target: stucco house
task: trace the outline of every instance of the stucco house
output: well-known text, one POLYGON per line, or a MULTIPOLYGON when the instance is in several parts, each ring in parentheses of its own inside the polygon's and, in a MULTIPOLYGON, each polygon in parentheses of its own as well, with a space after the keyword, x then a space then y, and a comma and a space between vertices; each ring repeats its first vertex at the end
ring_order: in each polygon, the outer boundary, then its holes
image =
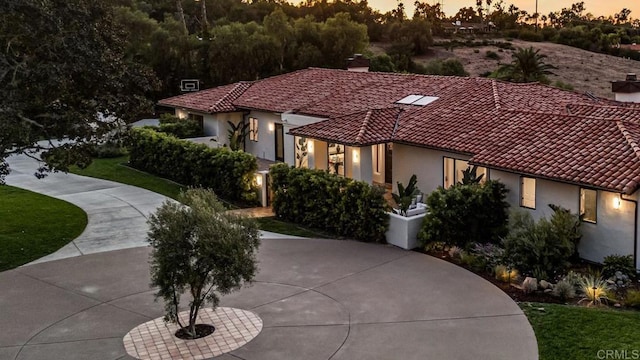
POLYGON ((512 207, 527 209, 535 218, 551 214, 548 204, 557 204, 582 215, 583 238, 579 246, 580 257, 599 262, 608 254, 634 255, 636 266, 640 268, 638 257, 638 198, 640 183, 640 103, 640 83, 633 76, 612 84, 617 98, 625 101, 616 101, 538 84, 513 84, 491 79, 398 74, 311 68, 252 82, 242 82, 161 100, 158 105, 173 107, 178 116, 200 118, 207 134, 217 140, 217 146, 224 146, 227 140, 228 121, 246 123, 249 128, 245 149, 260 158, 329 171, 366 182, 392 185, 399 181, 405 183, 416 173, 420 190, 427 194, 440 186, 448 186, 460 180, 462 171, 470 165, 477 165, 487 178, 503 181, 510 190, 508 200, 512 207))

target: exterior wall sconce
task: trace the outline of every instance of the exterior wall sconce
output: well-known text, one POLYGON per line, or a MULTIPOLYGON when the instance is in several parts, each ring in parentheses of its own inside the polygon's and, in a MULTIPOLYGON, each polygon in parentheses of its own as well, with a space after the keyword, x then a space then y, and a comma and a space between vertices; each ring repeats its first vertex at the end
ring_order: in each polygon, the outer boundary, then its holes
POLYGON ((308 153, 313 153, 314 149, 314 141, 312 140, 308 140, 307 143, 307 147, 308 153))
POLYGON ((613 208, 616 209, 620 209, 621 205, 621 199, 619 193, 618 196, 613 198, 613 208))
POLYGON ((274 131, 275 127, 274 123, 269 123, 268 128, 269 131, 272 132, 274 131))
POLYGON ((354 163, 359 163, 360 159, 359 156, 360 154, 359 149, 353 149, 352 152, 352 159, 354 163))
POLYGON ((263 178, 262 174, 255 174, 255 179, 257 186, 261 187, 262 185, 262 176, 263 178))

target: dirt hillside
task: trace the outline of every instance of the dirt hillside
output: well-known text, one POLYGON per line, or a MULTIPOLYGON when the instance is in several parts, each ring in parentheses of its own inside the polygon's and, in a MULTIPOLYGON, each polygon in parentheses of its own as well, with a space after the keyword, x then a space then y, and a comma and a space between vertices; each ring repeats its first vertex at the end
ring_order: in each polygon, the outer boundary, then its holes
MULTIPOLYGON (((637 73, 640 77, 640 61, 636 61, 587 51, 563 45, 551 43, 528 42, 519 40, 512 40, 511 42, 515 48, 532 46, 548 57, 546 62, 560 68, 552 72, 556 74, 550 76, 551 82, 560 81, 572 85, 576 91, 590 92, 598 96, 609 98, 614 98, 611 89, 611 81, 624 80, 626 73, 637 73)), ((439 58, 458 58, 462 63, 471 76, 478 76, 488 71, 493 71, 502 64, 509 63, 511 59, 512 50, 502 50, 495 46, 486 46, 482 47, 466 47, 456 48, 452 51, 448 51, 441 47, 435 47, 432 54, 414 59, 420 62, 426 62, 439 58), (487 58, 487 51, 492 51, 501 56, 498 60, 487 58)))

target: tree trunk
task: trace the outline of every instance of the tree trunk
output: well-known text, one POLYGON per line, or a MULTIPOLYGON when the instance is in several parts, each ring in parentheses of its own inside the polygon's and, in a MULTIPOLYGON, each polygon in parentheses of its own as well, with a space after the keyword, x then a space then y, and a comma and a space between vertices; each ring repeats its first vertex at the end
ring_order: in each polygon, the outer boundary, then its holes
POLYGON ((209 25, 207 17, 206 4, 206 0, 199 0, 201 1, 201 5, 202 25, 202 33, 203 39, 206 35, 208 39, 208 31, 209 25))
POLYGON ((182 5, 182 1, 180 0, 176 0, 176 4, 179 17, 179 19, 181 22, 183 26, 183 30, 185 34, 188 34, 184 12, 182 5))

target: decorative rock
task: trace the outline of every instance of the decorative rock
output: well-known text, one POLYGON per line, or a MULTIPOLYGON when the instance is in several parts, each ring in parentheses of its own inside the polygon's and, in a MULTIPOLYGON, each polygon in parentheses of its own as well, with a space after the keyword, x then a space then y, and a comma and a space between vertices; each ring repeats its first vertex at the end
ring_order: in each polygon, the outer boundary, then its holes
POLYGON ((553 290, 554 289, 548 288, 544 290, 544 293, 551 293, 553 290))
POLYGON ((536 291, 538 287, 538 283, 536 278, 528 277, 527 276, 523 282, 522 287, 525 293, 530 293, 536 291))
POLYGON ((541 280, 539 283, 539 285, 542 289, 546 289, 545 290, 550 288, 551 287, 549 282, 545 280, 541 280))
POLYGON ((614 306, 616 308, 621 308, 621 304, 619 303, 615 303, 614 306))

